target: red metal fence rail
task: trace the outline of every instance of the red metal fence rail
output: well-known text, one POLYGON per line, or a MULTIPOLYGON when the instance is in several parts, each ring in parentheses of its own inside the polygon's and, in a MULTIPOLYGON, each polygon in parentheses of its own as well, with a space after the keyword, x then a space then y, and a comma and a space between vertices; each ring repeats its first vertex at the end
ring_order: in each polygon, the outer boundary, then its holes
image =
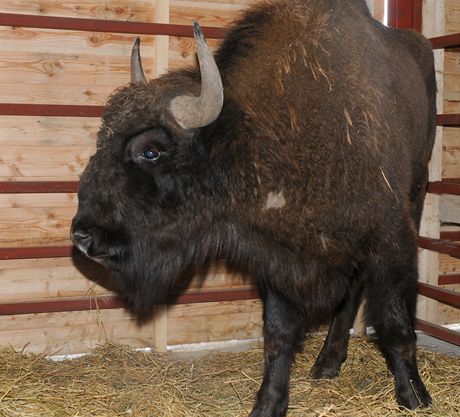
MULTIPOLYGON (((5 315, 34 314, 58 312, 111 309, 122 308, 126 307, 123 301, 120 297, 113 295, 106 296, 89 297, 70 299, 50 300, 16 303, 0 303, 0 316, 5 315)), ((237 301, 259 299, 260 295, 256 288, 233 289, 204 291, 192 291, 181 294, 171 294, 168 299, 168 304, 190 304, 210 302, 220 302, 237 301)))
MULTIPOLYGON (((59 30, 68 30, 98 32, 123 33, 141 35, 160 35, 184 37, 193 37, 192 25, 181 25, 165 23, 134 22, 123 21, 77 18, 46 16, 22 14, 0 13, 0 26, 24 27, 35 28, 59 30)), ((224 37, 226 32, 226 28, 204 26, 202 29, 205 36, 209 38, 220 39, 224 37)))

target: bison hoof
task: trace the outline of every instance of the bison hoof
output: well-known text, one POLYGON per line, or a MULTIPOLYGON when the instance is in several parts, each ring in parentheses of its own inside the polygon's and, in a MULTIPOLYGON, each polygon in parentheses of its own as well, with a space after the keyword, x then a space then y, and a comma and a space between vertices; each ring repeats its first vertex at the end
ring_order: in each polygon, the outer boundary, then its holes
POLYGON ((343 360, 336 360, 326 357, 319 356, 315 363, 310 371, 310 376, 314 379, 331 379, 336 377, 339 375, 341 366, 343 360))
POLYGON ((259 392, 257 400, 249 417, 285 417, 287 412, 288 404, 288 398, 287 394, 282 396, 272 395, 275 394, 273 390, 263 390, 259 392))
POLYGON ((254 408, 249 417, 285 417, 286 415, 287 410, 282 411, 274 409, 262 409, 254 408))
POLYGON ((397 402, 400 406, 404 408, 413 410, 419 408, 426 408, 431 406, 432 402, 431 396, 430 396, 423 383, 423 382, 412 381, 410 387, 406 389, 401 389, 396 391, 397 402))

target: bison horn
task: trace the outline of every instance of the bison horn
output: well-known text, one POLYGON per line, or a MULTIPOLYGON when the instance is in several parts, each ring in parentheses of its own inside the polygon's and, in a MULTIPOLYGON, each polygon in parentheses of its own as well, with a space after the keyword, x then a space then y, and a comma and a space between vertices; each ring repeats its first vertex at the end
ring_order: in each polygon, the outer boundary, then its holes
POLYGON ((140 82, 147 83, 147 81, 143 71, 141 59, 140 54, 140 40, 139 36, 137 36, 133 45, 131 55, 131 82, 140 82))
POLYGON ((183 95, 175 97, 171 102, 170 106, 170 110, 177 123, 184 129, 190 129, 202 127, 208 125, 217 119, 221 111, 223 104, 223 86, 219 70, 212 54, 206 43, 205 39, 199 24, 196 21, 193 26, 194 35, 197 45, 197 53, 199 61, 201 76, 201 93, 199 97, 191 95, 183 95))

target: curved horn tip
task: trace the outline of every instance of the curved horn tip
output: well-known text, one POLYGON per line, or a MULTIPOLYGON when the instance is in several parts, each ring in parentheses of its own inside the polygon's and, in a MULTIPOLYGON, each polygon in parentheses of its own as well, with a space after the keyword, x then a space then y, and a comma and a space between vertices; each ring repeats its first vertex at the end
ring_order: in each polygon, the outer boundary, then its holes
POLYGON ((140 54, 140 38, 141 37, 137 36, 132 47, 131 56, 131 82, 139 82, 148 83, 146 78, 143 70, 142 65, 140 54))
POLYGON ((193 24, 193 31, 195 39, 205 40, 204 39, 204 35, 200 25, 198 22, 199 21, 194 21, 193 24))

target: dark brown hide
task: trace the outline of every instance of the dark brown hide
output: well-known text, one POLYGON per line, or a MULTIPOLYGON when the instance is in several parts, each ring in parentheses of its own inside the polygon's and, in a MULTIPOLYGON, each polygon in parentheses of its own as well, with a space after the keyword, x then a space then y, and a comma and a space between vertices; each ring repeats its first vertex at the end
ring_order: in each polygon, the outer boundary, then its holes
POLYGON ((409 409, 427 405, 431 402, 416 367, 414 322, 417 272, 417 235, 427 180, 427 168, 435 133, 435 85, 432 50, 425 39, 414 32, 389 29, 372 19, 363 0, 281 0, 264 2, 246 12, 230 31, 215 57, 223 79, 225 102, 218 120, 203 128, 183 130, 168 110, 172 98, 182 94, 200 95, 200 76, 194 69, 173 72, 147 84, 133 83, 120 89, 110 98, 99 135, 98 149, 82 176, 78 211, 73 224, 73 238, 86 254, 114 270, 113 283, 135 313, 145 316, 155 303, 163 302, 169 290, 186 270, 218 257, 226 259, 230 266, 250 274, 260 287, 264 303, 266 370, 251 417, 286 415, 290 366, 306 332, 333 318, 328 339, 311 373, 315 377, 335 377, 346 355, 348 332, 362 296, 367 298, 367 322, 375 327, 381 347, 395 378, 397 401, 409 409))

